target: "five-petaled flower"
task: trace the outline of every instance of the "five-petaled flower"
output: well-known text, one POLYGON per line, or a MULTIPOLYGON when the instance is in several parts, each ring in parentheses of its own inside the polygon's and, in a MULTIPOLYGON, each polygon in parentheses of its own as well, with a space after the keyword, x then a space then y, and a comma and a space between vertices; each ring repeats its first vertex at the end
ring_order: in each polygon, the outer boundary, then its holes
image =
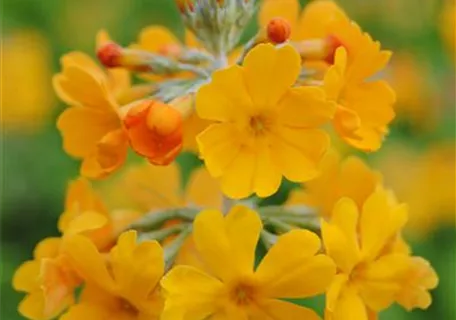
POLYGON ((320 240, 316 234, 306 230, 294 230, 279 237, 276 243, 269 251, 256 269, 254 270, 255 251, 262 227, 260 217, 252 210, 242 206, 236 206, 225 217, 215 209, 201 212, 195 220, 193 236, 198 251, 207 268, 208 273, 190 266, 176 266, 163 279, 161 283, 165 291, 166 300, 162 318, 166 320, 219 318, 228 319, 319 319, 318 315, 310 309, 280 299, 287 298, 305 298, 323 293, 334 276, 335 270, 334 262, 326 256, 318 253, 321 248, 320 240))
POLYGON ((197 137, 201 154, 210 173, 220 180, 223 193, 232 198, 243 198, 255 193, 261 197, 270 196, 278 190, 283 176, 292 181, 300 182, 312 179, 318 174, 317 166, 328 147, 329 141, 326 133, 318 127, 329 121, 334 111, 334 105, 326 100, 325 95, 321 88, 313 87, 293 87, 300 71, 300 57, 293 47, 287 45, 278 49, 268 43, 253 48, 245 58, 243 66, 233 66, 214 73, 211 83, 201 88, 197 94, 196 108, 200 118, 218 122, 211 125, 197 137))

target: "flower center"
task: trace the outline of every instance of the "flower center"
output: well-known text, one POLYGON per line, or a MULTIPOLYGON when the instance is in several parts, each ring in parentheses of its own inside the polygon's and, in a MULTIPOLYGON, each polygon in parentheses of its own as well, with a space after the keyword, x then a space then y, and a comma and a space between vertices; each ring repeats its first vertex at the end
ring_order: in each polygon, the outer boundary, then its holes
POLYGON ((127 300, 123 298, 120 298, 119 301, 119 305, 122 312, 133 316, 137 316, 139 313, 138 309, 127 300))
POLYGON ((255 135, 262 135, 268 131, 271 126, 272 122, 267 116, 263 115, 259 114, 261 115, 252 116, 250 119, 249 124, 251 129, 255 135))
POLYGON ((231 297, 232 301, 234 301, 236 305, 241 306, 249 305, 253 302, 255 294, 255 289, 252 285, 248 284, 241 283, 234 287, 232 291, 231 292, 231 297))

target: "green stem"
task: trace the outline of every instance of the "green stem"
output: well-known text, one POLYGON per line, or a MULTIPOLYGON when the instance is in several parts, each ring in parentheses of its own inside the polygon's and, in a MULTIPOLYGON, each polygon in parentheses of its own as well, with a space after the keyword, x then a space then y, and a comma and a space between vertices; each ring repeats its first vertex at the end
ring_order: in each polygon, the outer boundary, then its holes
POLYGON ((159 229, 166 221, 178 219, 178 220, 193 221, 197 214, 200 210, 197 208, 178 208, 176 209, 169 209, 162 211, 157 211, 148 213, 139 220, 131 224, 127 229, 134 229, 142 232, 159 229))
POLYGON ((192 230, 192 229, 191 225, 187 226, 169 245, 165 246, 164 254, 165 264, 165 270, 169 270, 172 266, 176 258, 178 253, 182 246, 185 241, 190 234, 192 230))
POLYGON ((168 237, 174 234, 176 234, 180 232, 189 226, 189 223, 179 223, 179 224, 171 226, 166 228, 144 233, 140 233, 139 237, 140 241, 152 240, 156 240, 160 242, 164 240, 168 237))
POLYGON ((260 235, 261 239, 265 246, 268 251, 277 241, 277 235, 274 234, 266 230, 262 230, 260 235))

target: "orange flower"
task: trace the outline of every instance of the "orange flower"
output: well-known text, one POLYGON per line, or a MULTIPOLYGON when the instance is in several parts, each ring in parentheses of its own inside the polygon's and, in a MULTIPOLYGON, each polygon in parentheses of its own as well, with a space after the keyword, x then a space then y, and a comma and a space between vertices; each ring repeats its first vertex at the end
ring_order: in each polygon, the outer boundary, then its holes
POLYGON ((167 165, 173 161, 180 152, 182 148, 182 126, 183 118, 181 113, 173 107, 158 101, 146 100, 140 104, 136 105, 129 109, 125 117, 124 122, 127 134, 132 148, 139 154, 145 157, 152 163, 156 165, 167 165))
POLYGON ((125 160, 128 145, 117 110, 118 106, 109 88, 108 76, 85 54, 78 52, 73 52, 66 55, 62 58, 63 71, 54 77, 54 87, 61 99, 68 103, 71 107, 65 110, 60 116, 57 122, 57 126, 63 137, 63 146, 65 151, 72 156, 82 159, 81 174, 91 178, 100 178, 107 175, 122 165, 125 160))
POLYGON ((104 205, 87 180, 81 178, 69 184, 65 204, 65 210, 60 217, 58 226, 62 234, 62 238, 48 238, 40 242, 35 248, 34 259, 23 263, 16 272, 13 281, 13 286, 16 290, 28 293, 19 306, 19 312, 26 317, 35 320, 52 319, 74 302, 74 290, 80 285, 82 280, 69 261, 67 256, 62 250, 62 241, 76 234, 86 237, 100 250, 107 250, 114 244, 119 230, 124 229, 127 224, 138 218, 138 214, 130 210, 109 214, 104 205))

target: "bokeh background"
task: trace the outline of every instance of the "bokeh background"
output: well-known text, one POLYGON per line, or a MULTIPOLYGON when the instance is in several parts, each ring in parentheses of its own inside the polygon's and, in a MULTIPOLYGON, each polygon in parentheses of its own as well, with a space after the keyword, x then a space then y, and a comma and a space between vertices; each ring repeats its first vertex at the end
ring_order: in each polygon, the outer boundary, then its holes
MULTIPOLYGON (((15 268, 23 261, 30 258, 35 244, 44 237, 57 234, 56 222, 62 210, 64 193, 68 180, 77 177, 77 162, 65 155, 61 147, 61 139, 55 127, 55 119, 64 106, 57 99, 52 89, 51 77, 59 68, 59 57, 70 50, 80 50, 93 55, 95 33, 102 28, 107 29, 113 38, 125 45, 133 42, 141 28, 153 24, 165 25, 181 37, 183 30, 173 0, 3 0, 2 21, 1 108, 1 167, 1 299, 0 318, 7 320, 22 319, 15 310, 22 295, 11 289, 11 278, 15 268)), ((384 75, 392 83, 398 94, 397 112, 398 116, 382 149, 376 154, 362 156, 384 174, 386 184, 395 190, 399 199, 410 204, 410 217, 406 233, 416 254, 423 256, 431 262, 441 279, 438 289, 433 292, 434 302, 429 310, 408 313, 395 306, 381 315, 381 319, 456 319, 455 275, 456 271, 455 196, 455 30, 455 5, 453 0, 340 0, 339 4, 366 30, 396 53, 384 75)))

